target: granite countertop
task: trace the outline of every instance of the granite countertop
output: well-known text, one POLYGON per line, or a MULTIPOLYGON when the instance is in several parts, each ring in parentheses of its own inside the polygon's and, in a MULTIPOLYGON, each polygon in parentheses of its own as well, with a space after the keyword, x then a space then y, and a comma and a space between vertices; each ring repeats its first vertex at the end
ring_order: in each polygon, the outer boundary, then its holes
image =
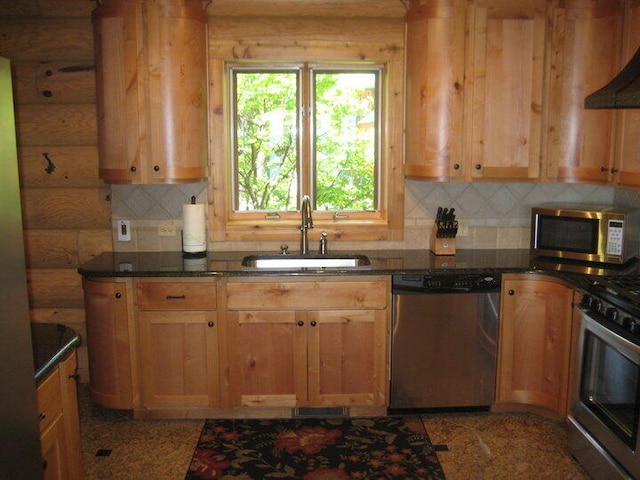
POLYGON ((31 326, 35 374, 36 383, 42 382, 58 363, 66 358, 80 343, 80 336, 72 329, 60 324, 32 323, 31 326))
POLYGON ((239 276, 310 275, 368 275, 447 272, 482 271, 520 272, 536 269, 535 264, 531 260, 528 249, 485 250, 469 250, 458 250, 455 256, 438 256, 427 250, 399 250, 359 251, 355 253, 367 255, 371 261, 370 266, 344 269, 340 268, 267 269, 259 269, 241 266, 242 259, 247 255, 253 255, 258 252, 208 252, 204 258, 184 258, 181 252, 105 252, 82 265, 78 270, 81 275, 88 277, 174 277, 239 276))

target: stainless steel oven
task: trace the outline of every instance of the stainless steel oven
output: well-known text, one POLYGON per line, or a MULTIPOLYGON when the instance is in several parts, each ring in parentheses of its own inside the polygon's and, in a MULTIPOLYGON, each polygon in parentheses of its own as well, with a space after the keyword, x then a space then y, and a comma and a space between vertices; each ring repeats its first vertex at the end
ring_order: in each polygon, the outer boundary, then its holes
POLYGON ((571 452, 594 479, 625 479, 640 478, 640 445, 639 440, 640 418, 640 318, 631 306, 625 305, 617 296, 612 294, 613 290, 604 288, 602 296, 584 292, 580 303, 576 307, 580 325, 575 349, 569 441, 571 452))

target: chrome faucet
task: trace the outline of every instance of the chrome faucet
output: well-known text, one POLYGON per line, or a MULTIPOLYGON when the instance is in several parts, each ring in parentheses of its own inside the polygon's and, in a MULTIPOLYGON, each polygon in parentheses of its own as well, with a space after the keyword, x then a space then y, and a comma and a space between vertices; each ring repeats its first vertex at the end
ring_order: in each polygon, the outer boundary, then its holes
POLYGON ((307 194, 301 197, 301 227, 300 227, 302 236, 301 237, 301 243, 300 254, 304 255, 309 253, 308 236, 308 230, 313 228, 313 224, 311 202, 310 198, 307 194))

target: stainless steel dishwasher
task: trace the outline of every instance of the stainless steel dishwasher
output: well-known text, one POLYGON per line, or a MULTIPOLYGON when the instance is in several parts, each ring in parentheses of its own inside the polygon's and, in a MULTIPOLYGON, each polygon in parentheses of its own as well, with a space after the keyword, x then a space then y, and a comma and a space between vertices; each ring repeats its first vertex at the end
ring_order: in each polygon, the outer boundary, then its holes
POLYGON ((393 290, 393 323, 391 361, 390 411, 411 410, 437 411, 456 410, 487 410, 494 400, 500 292, 500 274, 456 274, 431 275, 394 275, 392 284, 393 290))

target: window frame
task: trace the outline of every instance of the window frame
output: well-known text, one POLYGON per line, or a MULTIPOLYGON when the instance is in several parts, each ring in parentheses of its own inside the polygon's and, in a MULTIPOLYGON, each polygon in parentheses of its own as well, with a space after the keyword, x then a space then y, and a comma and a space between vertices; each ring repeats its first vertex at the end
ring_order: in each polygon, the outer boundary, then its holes
POLYGON ((229 130, 230 154, 227 159, 229 172, 231 175, 228 192, 228 217, 230 221, 278 221, 296 219, 300 218, 300 200, 303 195, 309 195, 312 202, 314 221, 338 219, 349 221, 378 221, 381 217, 381 198, 383 197, 380 166, 383 162, 382 149, 383 90, 385 72, 384 65, 370 64, 334 64, 285 63, 276 65, 272 64, 229 62, 226 66, 226 75, 228 80, 229 130), (296 140, 297 158, 297 185, 298 193, 295 210, 257 211, 242 211, 236 208, 237 180, 237 108, 235 95, 236 91, 236 72, 291 73, 297 75, 297 107, 296 123, 298 134, 296 140), (315 121, 315 73, 328 73, 333 71, 339 73, 355 73, 359 71, 376 74, 376 154, 374 160, 375 189, 373 200, 376 207, 372 211, 356 210, 317 210, 315 203, 316 194, 315 121))
MULTIPOLYGON (((226 70, 228 63, 275 65, 308 63, 327 65, 369 64, 384 66, 384 77, 381 87, 383 93, 380 144, 380 178, 379 218, 328 218, 319 211, 314 212, 315 232, 327 231, 330 239, 345 241, 389 241, 402 240, 404 235, 404 175, 403 171, 404 137, 404 19, 370 18, 344 18, 310 19, 304 22, 294 19, 257 17, 238 22, 235 18, 209 17, 209 40, 210 166, 209 189, 209 239, 213 242, 233 242, 220 248, 242 249, 248 247, 234 242, 279 242, 300 240, 300 215, 293 212, 285 218, 281 216, 276 220, 230 218, 231 197, 229 191, 231 177, 229 157, 231 153, 229 123, 229 82, 226 70)), ((366 248, 379 248, 367 243, 366 248)))

